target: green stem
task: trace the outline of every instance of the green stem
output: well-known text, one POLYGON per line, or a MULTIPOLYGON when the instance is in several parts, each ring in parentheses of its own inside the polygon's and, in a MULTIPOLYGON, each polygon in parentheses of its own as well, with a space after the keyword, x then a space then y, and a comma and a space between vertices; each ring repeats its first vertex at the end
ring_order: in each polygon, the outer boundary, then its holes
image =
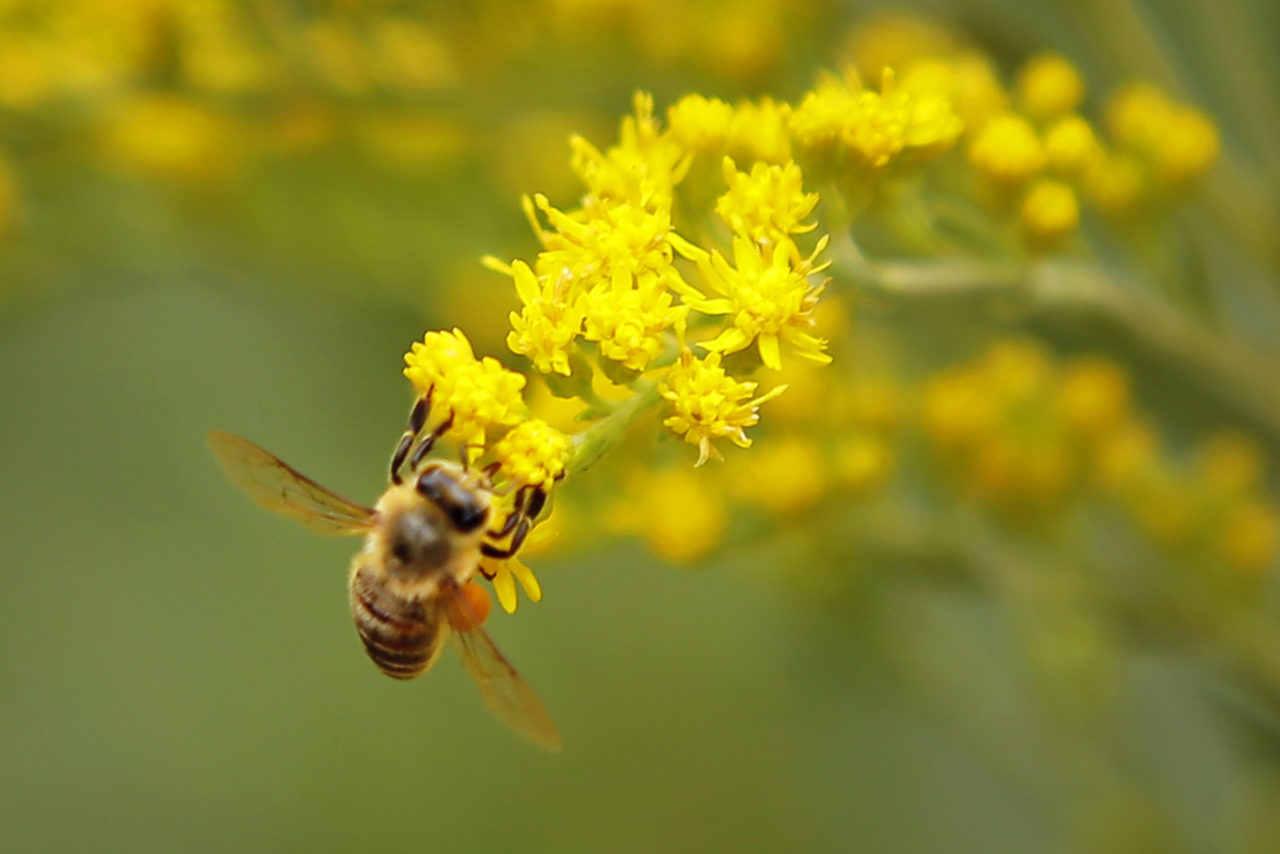
POLYGON ((1147 296, 1091 265, 1054 260, 1022 264, 956 260, 932 262, 871 262, 858 253, 848 236, 833 235, 833 274, 889 302, 942 297, 995 297, 1019 299, 1027 313, 1059 316, 1072 313, 1107 323, 1148 352, 1176 365, 1184 374, 1199 377, 1208 387, 1264 427, 1273 441, 1280 443, 1280 396, 1276 384, 1280 360, 1248 350, 1234 341, 1192 321, 1166 303, 1147 296))
POLYGON ((651 382, 639 387, 636 394, 621 404, 608 415, 575 438, 575 451, 566 468, 567 477, 571 477, 588 469, 621 440, 630 426, 659 403, 661 399, 658 384, 651 382))

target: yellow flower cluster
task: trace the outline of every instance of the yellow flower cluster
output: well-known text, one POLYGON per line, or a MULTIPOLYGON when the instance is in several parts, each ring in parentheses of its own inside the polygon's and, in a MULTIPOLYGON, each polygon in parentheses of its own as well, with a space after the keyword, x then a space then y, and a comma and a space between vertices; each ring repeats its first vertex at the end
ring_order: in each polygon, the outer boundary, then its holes
POLYGON ((1200 449, 1195 464, 1187 469, 1171 459, 1152 427, 1132 410, 1128 379, 1111 361, 1083 355, 1056 366, 1041 346, 1024 338, 1000 341, 976 360, 941 372, 924 387, 921 424, 945 467, 968 493, 1013 517, 1044 519, 1071 501, 1090 496, 1113 498, 1149 538, 1177 558, 1252 576, 1271 566, 1280 552, 1280 509, 1264 490, 1264 460, 1254 442, 1234 432, 1212 436, 1200 449))
MULTIPOLYGON (((957 38, 924 22, 888 17, 861 29, 854 40, 854 59, 863 75, 878 75, 887 67, 897 68, 900 82, 893 88, 919 99, 944 98, 963 124, 966 159, 988 211, 1017 222, 1023 242, 1036 252, 1058 249, 1079 226, 1082 197, 1105 214, 1126 215, 1152 200, 1161 200, 1188 187, 1211 166, 1218 154, 1218 131, 1203 113, 1173 100, 1149 84, 1132 84, 1119 90, 1104 107, 1106 137, 1080 112, 1087 91, 1080 71, 1066 58, 1049 52, 1032 56, 1018 68, 1011 86, 1005 86, 988 59, 961 44, 957 38)), ((830 144, 837 116, 853 115, 853 106, 838 104, 837 94, 850 89, 830 80, 809 97, 810 111, 802 124, 812 141, 830 144)))
POLYGON ((1053 510, 1098 479, 1109 442, 1122 433, 1130 416, 1127 378, 1108 363, 1081 357, 1058 370, 1038 344, 1024 338, 1001 341, 976 361, 944 370, 925 386, 922 399, 922 425, 946 467, 970 494, 1010 512, 1027 515, 1053 510))
POLYGON ((856 76, 847 75, 845 79, 827 77, 799 102, 791 117, 791 129, 796 143, 810 153, 830 156, 838 161, 847 156, 869 169, 884 169, 905 153, 925 157, 942 152, 955 141, 962 129, 961 121, 952 111, 950 100, 941 93, 915 91, 896 86, 893 70, 886 68, 882 72, 880 92, 864 88, 856 76))
POLYGON ((652 97, 642 93, 635 97, 634 113, 623 120, 617 144, 603 151, 581 138, 571 139, 571 164, 586 188, 580 208, 564 212, 541 195, 524 198, 525 211, 542 247, 534 262, 486 260, 488 267, 511 276, 522 307, 510 313, 509 349, 531 361, 561 395, 588 397, 597 370, 637 395, 656 384, 671 410, 664 424, 699 449, 699 464, 718 454, 712 441, 723 438, 744 447, 751 443, 744 430, 758 422, 758 407, 783 389, 753 398, 756 382, 731 377, 722 359, 755 346, 765 367, 781 369, 783 348, 816 363, 829 363, 825 340, 809 332, 824 284, 818 277, 827 264, 817 261, 828 240, 821 236, 806 255, 795 241, 817 227, 805 221, 817 205, 817 195, 805 192, 802 172, 796 163, 754 159, 743 172, 729 155, 736 117, 772 109, 771 102, 735 107, 693 95, 672 106, 668 128, 654 117, 652 97), (732 233, 732 261, 718 246, 701 247, 680 234, 674 223, 675 190, 695 170, 700 181, 720 179, 723 188, 713 206, 720 222, 732 233))

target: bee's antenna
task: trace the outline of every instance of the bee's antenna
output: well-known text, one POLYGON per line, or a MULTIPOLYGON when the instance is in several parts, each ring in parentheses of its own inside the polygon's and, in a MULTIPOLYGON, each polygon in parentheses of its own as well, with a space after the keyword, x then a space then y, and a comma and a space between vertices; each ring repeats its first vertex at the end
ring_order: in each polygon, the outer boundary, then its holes
POLYGON ((429 415, 434 387, 431 387, 425 395, 416 400, 411 410, 408 424, 397 445, 392 457, 390 467, 391 479, 393 483, 398 484, 402 483, 400 471, 414 441, 421 431, 429 415))
POLYGON ((436 441, 452 427, 454 422, 454 415, 451 411, 448 417, 424 437, 410 459, 409 464, 411 470, 416 470, 421 461, 432 449, 436 441))

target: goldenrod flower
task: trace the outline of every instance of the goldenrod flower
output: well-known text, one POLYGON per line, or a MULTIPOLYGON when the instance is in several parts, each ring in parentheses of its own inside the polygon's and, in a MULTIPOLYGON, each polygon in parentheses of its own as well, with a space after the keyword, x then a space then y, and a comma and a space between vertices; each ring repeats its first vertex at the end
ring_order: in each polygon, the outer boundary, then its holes
POLYGON ((1118 428, 1128 412, 1130 401, 1129 381, 1125 373, 1112 361, 1097 357, 1078 357, 1064 367, 1057 392, 1057 407, 1068 429, 1078 435, 1095 438, 1118 428))
POLYGON ((747 161, 758 161, 781 164, 791 160, 790 105, 766 97, 756 101, 743 101, 735 105, 725 144, 728 153, 747 161))
POLYGON ((791 436, 774 438, 744 460, 742 466, 735 469, 729 485, 736 498, 775 514, 792 514, 813 506, 822 498, 827 486, 827 466, 814 440, 791 436))
POLYGON ((1132 155, 1116 152, 1104 152, 1095 159, 1086 176, 1085 185, 1090 201, 1105 214, 1116 217, 1131 213, 1143 200, 1147 185, 1143 171, 1132 155))
POLYGON ((773 243, 789 234, 806 233, 816 228, 816 224, 801 222, 812 212, 818 201, 818 195, 803 193, 803 178, 799 166, 792 161, 783 166, 755 162, 749 173, 739 172, 732 158, 724 157, 722 167, 728 190, 716 201, 716 213, 736 234, 759 243, 773 243))
POLYGON ((1121 88, 1111 98, 1106 107, 1107 126, 1116 141, 1144 158, 1150 165, 1153 177, 1162 184, 1176 186, 1185 183, 1205 171, 1216 159, 1219 153, 1219 141, 1217 129, 1207 116, 1191 107, 1175 102, 1153 85, 1142 83, 1133 83, 1121 88))
POLYGON ((516 259, 508 268, 492 259, 487 259, 490 266, 511 275, 523 306, 520 312, 510 312, 509 319, 512 329, 507 338, 507 346, 514 354, 527 356, 541 373, 570 374, 569 352, 582 327, 583 313, 568 293, 568 285, 565 277, 536 276, 525 262, 516 259))
POLYGON ((731 314, 732 324, 714 339, 699 345, 713 352, 733 353, 756 343, 763 363, 774 370, 781 369, 780 340, 788 343, 800 357, 822 364, 830 363, 831 357, 825 353, 827 341, 805 331, 813 326, 812 314, 826 283, 812 284, 809 277, 827 268, 828 264, 815 264, 816 257, 827 245, 825 235, 810 256, 803 258, 792 240, 784 238, 771 248, 754 243, 742 237, 734 238, 734 267, 717 251, 692 253, 705 281, 722 297, 709 299, 691 294, 685 295, 685 301, 702 314, 731 314))
POLYGON ((406 355, 404 374, 421 394, 431 393, 434 407, 451 413, 454 420, 451 430, 466 444, 484 445, 487 427, 513 425, 521 418, 524 408, 521 391, 526 381, 524 376, 506 369, 493 357, 475 358, 469 341, 459 328, 452 332, 434 331, 426 333, 422 342, 415 343, 406 355))
POLYGON ((628 287, 647 274, 665 274, 671 266, 673 255, 671 239, 672 230, 669 200, 650 209, 624 200, 592 205, 573 215, 558 210, 541 194, 525 200, 526 212, 545 250, 538 255, 537 268, 540 275, 565 277, 565 299, 599 285, 609 285, 621 289, 628 287), (541 228, 534 211, 534 206, 544 214, 555 230, 549 231, 541 228))
POLYGON ((548 489, 564 474, 566 465, 572 451, 572 441, 570 437, 539 419, 534 418, 520 422, 493 445, 493 456, 500 464, 500 472, 511 481, 519 484, 548 489))
POLYGON ((678 563, 691 563, 705 556, 721 541, 728 523, 728 518, 721 492, 703 473, 684 467, 652 471, 636 468, 624 476, 625 498, 610 507, 605 515, 612 531, 641 536, 655 554, 665 560, 678 563))
POLYGON ((648 283, 635 288, 601 287, 584 295, 580 300, 585 320, 584 338, 599 343, 601 355, 634 371, 643 371, 665 349, 667 329, 675 328, 678 336, 682 337, 689 306, 673 304, 673 298, 661 279, 651 278, 648 283))
POLYGON ((906 66, 898 86, 903 90, 919 96, 931 95, 945 98, 961 122, 964 132, 971 134, 982 127, 992 117, 1008 109, 1009 97, 989 59, 977 52, 966 52, 950 58, 938 56, 919 59, 906 66))
POLYGON ((792 134, 797 142, 807 148, 820 151, 840 146, 854 154, 862 164, 875 169, 886 167, 903 151, 912 149, 925 153, 939 152, 949 146, 960 134, 962 125, 946 97, 933 93, 918 93, 895 87, 892 69, 885 68, 880 92, 862 89, 856 82, 850 84, 828 77, 821 81, 801 102, 791 115, 792 134))
POLYGON ((1025 118, 1015 114, 1005 114, 989 121, 975 137, 968 150, 968 160, 980 174, 994 182, 1004 184, 1016 184, 1026 181, 1042 168, 1044 161, 1043 148, 1035 130, 1025 118))
POLYGON ((745 428, 759 423, 758 406, 784 392, 786 386, 779 386, 759 398, 750 399, 758 384, 750 381, 740 382, 727 375, 721 365, 721 353, 713 352, 704 360, 698 359, 686 349, 660 385, 660 394, 671 403, 674 414, 662 422, 686 441, 699 447, 699 466, 712 457, 721 457, 711 442, 715 439, 727 438, 740 447, 749 447, 752 440, 745 435, 745 428))
POLYGON ((692 157, 675 138, 661 132, 653 115, 653 98, 649 93, 637 92, 634 97, 634 115, 624 119, 621 126, 619 144, 602 153, 582 137, 574 136, 570 141, 573 152, 570 165, 587 186, 592 197, 599 200, 646 200, 654 198, 670 199, 673 187, 681 181, 688 170, 692 157))
POLYGON ((734 108, 726 102, 692 93, 682 98, 668 109, 667 118, 670 135, 687 151, 706 152, 721 150, 725 145, 734 116, 734 108))
POLYGON ((1039 120, 1047 120, 1070 113, 1078 107, 1084 96, 1084 83, 1078 70, 1065 58, 1057 54, 1045 53, 1032 58, 1020 69, 1017 79, 1017 90, 1020 108, 1028 115, 1039 120))
POLYGON ((1045 132, 1044 141, 1045 162, 1048 170, 1061 177, 1074 179, 1085 175, 1100 153, 1099 143, 1092 127, 1083 117, 1076 115, 1067 115, 1055 121, 1045 132))
POLYGON ((1020 211, 1023 226, 1031 242, 1037 246, 1048 247, 1056 244, 1077 228, 1079 220, 1079 208, 1074 191, 1065 183, 1051 179, 1040 179, 1032 185, 1023 200, 1020 211))

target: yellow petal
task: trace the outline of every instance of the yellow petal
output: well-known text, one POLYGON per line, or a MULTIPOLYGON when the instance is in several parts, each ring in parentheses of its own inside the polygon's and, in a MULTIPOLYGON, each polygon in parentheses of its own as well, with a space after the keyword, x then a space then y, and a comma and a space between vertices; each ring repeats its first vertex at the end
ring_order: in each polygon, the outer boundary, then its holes
POLYGON ((763 363, 768 367, 774 370, 781 370, 782 365, 780 355, 779 341, 777 335, 772 333, 761 333, 758 338, 758 348, 763 363))
POLYGON ((510 571, 504 566, 496 573, 492 583, 500 604, 507 613, 515 613, 518 603, 514 580, 510 571))
POLYGON ((510 572, 520 583, 530 601, 537 602, 543 597, 540 585, 534 573, 518 559, 512 558, 508 565, 510 572))

